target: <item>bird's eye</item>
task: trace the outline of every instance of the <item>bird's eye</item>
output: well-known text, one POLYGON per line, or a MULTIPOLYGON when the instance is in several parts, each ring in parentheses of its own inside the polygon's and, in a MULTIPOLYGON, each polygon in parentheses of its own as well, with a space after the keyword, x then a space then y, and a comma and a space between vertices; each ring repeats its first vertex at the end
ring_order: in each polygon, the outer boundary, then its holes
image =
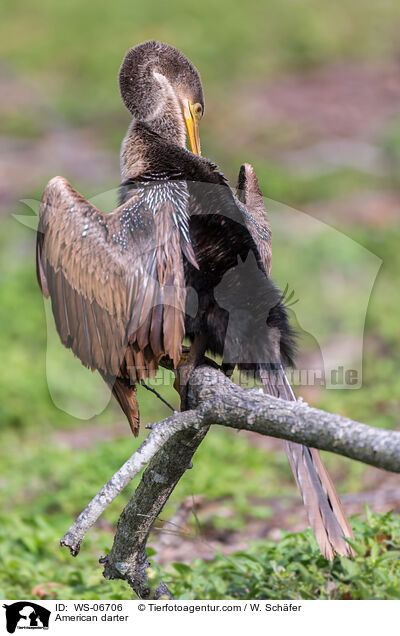
POLYGON ((192 110, 197 120, 200 120, 203 114, 203 109, 201 104, 199 103, 197 103, 193 105, 192 110))

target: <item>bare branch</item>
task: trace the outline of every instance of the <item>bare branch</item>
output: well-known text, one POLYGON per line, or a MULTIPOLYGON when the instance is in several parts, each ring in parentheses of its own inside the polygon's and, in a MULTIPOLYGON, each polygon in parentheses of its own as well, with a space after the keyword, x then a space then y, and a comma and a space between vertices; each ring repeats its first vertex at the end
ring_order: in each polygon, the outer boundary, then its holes
POLYGON ((171 596, 163 583, 152 593, 147 574, 148 562, 145 547, 152 526, 179 480, 190 465, 191 459, 212 423, 288 440, 335 453, 394 472, 400 472, 400 433, 371 427, 353 420, 310 407, 303 401, 286 401, 264 394, 261 389, 246 390, 234 384, 218 370, 208 365, 196 368, 189 382, 188 403, 191 410, 175 414, 151 427, 151 433, 136 452, 101 490, 81 514, 61 541, 76 556, 86 532, 109 504, 139 471, 150 461, 139 485, 120 517, 111 552, 100 561, 104 564, 104 577, 125 579, 141 598, 171 596))
POLYGON ((178 413, 157 424, 152 425, 152 429, 149 435, 135 452, 102 488, 82 512, 61 540, 61 545, 69 548, 71 553, 74 557, 79 553, 82 541, 87 532, 108 506, 126 486, 146 465, 164 445, 170 437, 183 430, 198 425, 200 421, 198 414, 194 415, 190 410, 183 413, 178 413))
POLYGON ((190 466, 191 458, 208 431, 208 426, 197 429, 187 429, 168 439, 161 450, 154 457, 146 470, 138 487, 125 508, 119 520, 112 550, 102 561, 105 565, 104 576, 108 579, 119 578, 127 581, 140 598, 159 598, 166 595, 166 588, 162 585, 152 594, 147 575, 148 561, 145 548, 152 525, 160 513, 173 490, 185 471, 190 466))
POLYGON ((309 406, 301 400, 293 401, 286 401, 265 394, 259 389, 246 390, 234 384, 220 372, 203 365, 193 373, 190 384, 189 404, 192 408, 196 407, 203 423, 212 423, 255 432, 260 434, 289 440, 311 447, 336 453, 396 473, 400 472, 400 432, 375 428, 336 414, 332 414, 309 406))

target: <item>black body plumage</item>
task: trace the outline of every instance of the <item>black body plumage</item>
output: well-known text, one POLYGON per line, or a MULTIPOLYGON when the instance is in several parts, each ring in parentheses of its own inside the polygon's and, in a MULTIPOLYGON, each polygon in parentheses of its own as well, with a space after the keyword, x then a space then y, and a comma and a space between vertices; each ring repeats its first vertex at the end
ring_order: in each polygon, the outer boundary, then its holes
POLYGON ((235 302, 238 309, 252 316, 252 323, 260 323, 257 333, 266 335, 263 342, 257 341, 257 360, 249 359, 248 338, 242 339, 240 321, 232 326, 239 332, 231 334, 231 339, 237 339, 235 361, 240 369, 255 370, 261 366, 267 368, 281 362, 292 366, 294 358, 294 333, 290 326, 281 293, 270 278, 260 257, 257 245, 246 224, 245 208, 233 194, 225 178, 215 164, 204 158, 196 156, 153 133, 141 123, 134 129, 137 137, 146 149, 146 171, 120 185, 120 205, 128 200, 137 190, 147 186, 157 189, 162 186, 173 189, 174 181, 186 185, 189 196, 189 229, 190 239, 198 268, 185 257, 184 263, 185 281, 186 286, 195 290, 198 301, 198 310, 194 317, 190 311, 185 317, 185 335, 192 341, 197 334, 202 334, 206 339, 208 352, 224 356, 230 312, 225 307, 235 302), (252 285, 252 295, 247 290, 250 281, 238 271, 238 263, 247 261, 251 252, 258 271, 257 286, 252 285), (215 297, 215 291, 225 279, 225 283, 219 304, 215 297), (276 336, 279 332, 279 357, 276 350, 276 336), (274 342, 269 341, 268 334, 274 335, 274 342), (229 281, 225 277, 232 271, 229 281))

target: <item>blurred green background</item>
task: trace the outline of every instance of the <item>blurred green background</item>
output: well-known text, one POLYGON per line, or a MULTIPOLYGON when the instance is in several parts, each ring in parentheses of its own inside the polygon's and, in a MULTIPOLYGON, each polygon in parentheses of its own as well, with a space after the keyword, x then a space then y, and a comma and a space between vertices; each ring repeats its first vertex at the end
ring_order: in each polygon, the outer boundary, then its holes
MULTIPOLYGON (((309 385, 297 390, 312 404, 376 426, 399 428, 399 298, 400 108, 400 4, 394 0, 379 3, 342 0, 332 3, 309 0, 186 3, 176 0, 147 4, 129 0, 54 3, 49 0, 3 0, 0 30, 0 226, 0 345, 0 459, 1 463, 0 598, 130 598, 130 592, 122 582, 104 582, 96 559, 110 549, 115 523, 135 484, 113 503, 89 535, 76 562, 57 543, 82 508, 143 439, 133 440, 120 412, 113 402, 92 418, 98 404, 108 403, 103 387, 79 371, 70 353, 65 351, 47 328, 43 301, 35 279, 33 216, 18 222, 12 215, 33 215, 21 199, 38 200, 49 178, 61 173, 88 198, 119 186, 119 146, 130 120, 118 93, 117 74, 123 55, 132 45, 147 39, 162 39, 182 50, 200 70, 206 97, 206 113, 201 125, 202 153, 216 161, 233 183, 242 161, 254 164, 265 197, 305 212, 357 243, 383 261, 369 300, 364 331, 360 334, 358 321, 368 281, 358 249, 338 248, 336 231, 322 233, 300 219, 293 231, 280 225, 280 205, 269 204, 275 237, 273 275, 284 288, 295 271, 293 322, 300 328, 297 306, 323 333, 328 350, 342 349, 349 360, 363 337, 363 384, 359 390, 329 390, 309 385), (317 276, 324 286, 309 285, 317 276), (351 292, 342 293, 350 280, 351 292)), ((307 524, 280 442, 213 429, 195 456, 194 468, 183 477, 161 518, 167 520, 187 497, 203 495, 198 511, 161 538, 157 529, 152 540, 159 565, 211 558, 216 550, 224 560, 233 552, 279 538, 279 529, 300 530, 307 524)), ((377 512, 400 509, 398 477, 331 455, 324 456, 349 514, 362 513, 364 501, 377 512)), ((300 330, 299 368, 318 366, 321 344, 311 328, 300 330)), ((139 391, 143 423, 159 419, 168 413, 152 395, 139 391)), ((183 581, 188 572, 178 568, 174 574, 183 581)), ((176 402, 171 386, 163 394, 176 402)), ((391 597, 400 597, 395 585, 391 597)), ((177 593, 189 594, 184 585, 177 593)))

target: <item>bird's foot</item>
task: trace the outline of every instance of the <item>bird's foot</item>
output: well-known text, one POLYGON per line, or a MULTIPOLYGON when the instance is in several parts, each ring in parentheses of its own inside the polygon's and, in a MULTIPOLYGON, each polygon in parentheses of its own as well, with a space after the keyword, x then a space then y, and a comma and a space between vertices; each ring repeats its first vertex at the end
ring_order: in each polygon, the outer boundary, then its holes
POLYGON ((174 387, 179 393, 181 401, 181 411, 187 410, 188 406, 188 386, 191 375, 195 368, 203 362, 206 348, 206 339, 203 335, 197 334, 190 348, 184 347, 182 350, 181 358, 175 371, 175 378, 174 387))
POLYGON ((174 386, 175 390, 179 393, 180 399, 180 410, 182 411, 187 410, 188 406, 187 402, 188 398, 188 385, 190 378, 192 372, 195 366, 187 360, 186 361, 181 359, 181 360, 175 372, 175 377, 174 386))
POLYGON ((235 364, 223 362, 220 368, 220 369, 224 374, 226 377, 231 378, 232 375, 235 369, 235 364))

